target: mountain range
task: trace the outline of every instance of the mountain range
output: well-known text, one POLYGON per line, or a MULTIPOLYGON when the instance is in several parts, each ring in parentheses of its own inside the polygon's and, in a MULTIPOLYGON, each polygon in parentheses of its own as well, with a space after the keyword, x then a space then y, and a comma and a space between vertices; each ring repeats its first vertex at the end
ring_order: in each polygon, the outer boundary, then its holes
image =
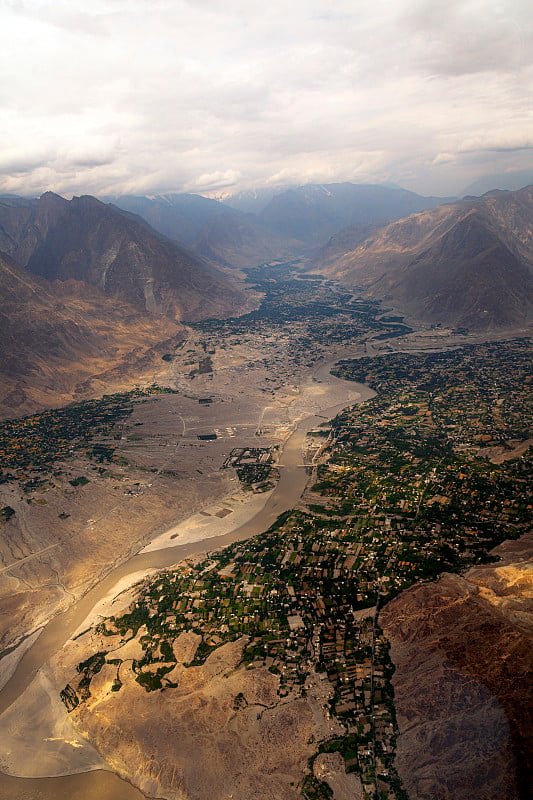
POLYGON ((515 192, 494 190, 479 198, 469 198, 416 214, 365 234, 361 227, 351 228, 333 237, 315 258, 315 268, 338 279, 347 285, 361 287, 368 295, 394 306, 416 320, 476 329, 509 328, 525 325, 530 318, 533 304, 533 185, 515 192))
POLYGON ((166 315, 178 320, 193 320, 209 316, 221 316, 238 311, 245 303, 243 295, 226 275, 181 245, 160 235, 141 218, 121 211, 90 196, 76 197, 68 201, 48 191, 38 201, 5 198, 0 201, 0 250, 8 254, 34 274, 49 280, 81 280, 98 287, 108 295, 119 297, 141 311, 166 315))
POLYGON ((222 202, 190 194, 169 194, 150 198, 121 196, 108 199, 121 208, 140 215, 159 232, 172 239, 185 243, 201 255, 220 263, 237 267, 251 266, 277 259, 284 259, 310 252, 339 230, 350 225, 382 224, 446 202, 447 198, 426 197, 395 187, 367 184, 338 183, 334 184, 312 184, 275 191, 267 189, 239 193, 224 198, 222 202))
POLYGON ((243 288, 239 267, 308 255, 320 237, 336 231, 325 246, 314 251, 313 268, 392 306, 416 321, 473 329, 515 329, 529 323, 533 301, 533 186, 516 191, 492 191, 481 197, 437 205, 438 199, 421 197, 395 188, 343 184, 294 188, 271 196, 259 193, 236 201, 257 209, 253 214, 208 198, 191 195, 176 195, 154 198, 116 198, 113 205, 86 195, 67 200, 49 191, 39 199, 0 197, 0 292, 4 302, 0 314, 0 372, 3 382, 0 413, 10 415, 91 392, 101 376, 113 373, 118 385, 148 369, 155 370, 161 343, 179 335, 181 323, 242 313, 258 302, 257 295, 243 288), (383 217, 404 216, 382 227, 383 217), (425 209, 409 216, 407 212, 422 205, 425 209), (340 229, 345 222, 356 219, 356 224, 340 229))

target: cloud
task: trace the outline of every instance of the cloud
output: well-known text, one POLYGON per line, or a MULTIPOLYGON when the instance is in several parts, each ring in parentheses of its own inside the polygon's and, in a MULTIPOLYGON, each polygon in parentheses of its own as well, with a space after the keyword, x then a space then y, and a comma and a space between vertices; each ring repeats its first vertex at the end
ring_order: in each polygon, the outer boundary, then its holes
MULTIPOLYGON (((219 190, 220 189, 235 185, 239 179, 239 174, 232 170, 227 170, 224 172, 218 172, 200 175, 199 177, 195 179, 194 186, 189 188, 195 188, 198 191, 205 189, 209 191, 219 190)), ((188 191, 189 187, 187 185, 183 188, 188 191)))
POLYGON ((256 0, 94 0, 90 6, 77 0, 12 0, 0 6, 4 43, 0 56, 2 74, 9 77, 0 88, 0 123, 2 151, 13 154, 13 169, 4 158, 0 191, 38 192, 50 188, 65 193, 157 192, 170 190, 209 191, 233 181, 236 188, 290 182, 350 180, 391 181, 422 191, 452 193, 495 165, 516 170, 531 155, 521 146, 533 140, 533 122, 529 110, 533 87, 533 71, 528 44, 533 33, 529 4, 520 0, 451 0, 445 5, 426 0, 337 0, 333 7, 324 0, 260 3, 256 0))
POLYGON ((87 12, 80 4, 76 9, 75 5, 57 0, 52 3, 35 0, 8 0, 4 4, 12 13, 35 22, 41 23, 79 34, 102 35, 105 31, 105 27, 97 14, 87 12))
POLYGON ((413 48, 413 63, 435 74, 456 75, 490 72, 507 72, 531 64, 530 45, 533 23, 529 1, 501 2, 497 0, 452 0, 445 4, 432 4, 419 0, 415 0, 405 14, 402 25, 413 48))
POLYGON ((490 133, 488 135, 476 137, 465 141, 458 148, 458 153, 467 153, 496 152, 507 153, 518 152, 526 150, 533 150, 533 137, 527 139, 520 135, 507 134, 498 137, 490 133))

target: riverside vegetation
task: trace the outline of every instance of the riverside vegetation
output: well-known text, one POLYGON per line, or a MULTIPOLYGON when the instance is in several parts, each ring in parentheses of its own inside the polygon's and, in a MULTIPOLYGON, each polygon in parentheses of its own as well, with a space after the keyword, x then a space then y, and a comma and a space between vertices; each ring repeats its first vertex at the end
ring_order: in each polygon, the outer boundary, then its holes
MULTIPOLYGON (((407 796, 395 768, 396 722, 389 645, 379 623, 380 610, 388 601, 413 584, 491 560, 490 550, 505 539, 516 538, 529 530, 533 502, 531 495, 532 380, 530 340, 520 339, 509 342, 467 346, 446 353, 395 355, 339 363, 338 374, 376 387, 378 396, 337 416, 314 432, 317 443, 312 480, 299 508, 282 515, 267 533, 166 571, 144 583, 127 613, 105 620, 97 628, 99 646, 81 662, 60 695, 73 717, 91 696, 92 680, 106 664, 117 668, 112 690, 119 697, 126 669, 151 697, 177 688, 170 675, 177 663, 173 643, 186 630, 199 638, 195 653, 185 667, 199 666, 223 644, 246 637, 238 670, 266 668, 277 676, 279 703, 306 694, 318 680, 324 688, 322 712, 338 725, 333 736, 319 740, 298 788, 308 800, 333 797, 333 790, 316 766, 321 753, 341 753, 346 771, 358 777, 364 800, 404 800, 407 796), (143 654, 126 662, 113 653, 136 638, 143 654)), ((247 704, 246 694, 235 694, 235 712, 247 704)))

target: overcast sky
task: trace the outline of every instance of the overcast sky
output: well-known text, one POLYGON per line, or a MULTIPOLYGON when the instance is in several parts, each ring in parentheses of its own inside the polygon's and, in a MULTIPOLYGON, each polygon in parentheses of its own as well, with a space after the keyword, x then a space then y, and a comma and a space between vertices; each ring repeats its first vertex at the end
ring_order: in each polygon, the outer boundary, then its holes
POLYGON ((457 194, 481 175, 533 169, 533 14, 529 0, 260 0, 0 0, 0 23, 2 32, 0 102, 0 193, 38 194, 49 188, 63 194, 159 193, 172 190, 211 193, 244 189, 255 186, 334 181, 391 182, 427 194, 457 194))

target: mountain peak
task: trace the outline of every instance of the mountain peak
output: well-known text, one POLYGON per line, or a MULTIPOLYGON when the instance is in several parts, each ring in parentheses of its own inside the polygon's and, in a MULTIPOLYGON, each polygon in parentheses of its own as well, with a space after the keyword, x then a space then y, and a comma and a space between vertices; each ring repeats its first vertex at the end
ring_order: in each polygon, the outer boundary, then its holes
POLYGON ((89 195, 80 196, 68 201, 52 192, 46 192, 38 203, 0 209, 0 246, 34 274, 46 279, 66 281, 72 278, 99 287, 108 294, 119 297, 141 311, 166 315, 174 319, 195 320, 204 317, 234 313, 244 304, 244 297, 225 275, 178 244, 163 237, 143 221, 89 195))
POLYGON ((405 218, 373 232, 351 251, 335 254, 335 241, 330 246, 334 254, 330 257, 326 248, 317 264, 318 268, 329 272, 351 285, 366 285, 372 297, 383 299, 416 320, 479 329, 520 327, 528 323, 533 306, 533 192, 523 188, 517 192, 501 191, 491 192, 481 197, 446 205, 405 218))

